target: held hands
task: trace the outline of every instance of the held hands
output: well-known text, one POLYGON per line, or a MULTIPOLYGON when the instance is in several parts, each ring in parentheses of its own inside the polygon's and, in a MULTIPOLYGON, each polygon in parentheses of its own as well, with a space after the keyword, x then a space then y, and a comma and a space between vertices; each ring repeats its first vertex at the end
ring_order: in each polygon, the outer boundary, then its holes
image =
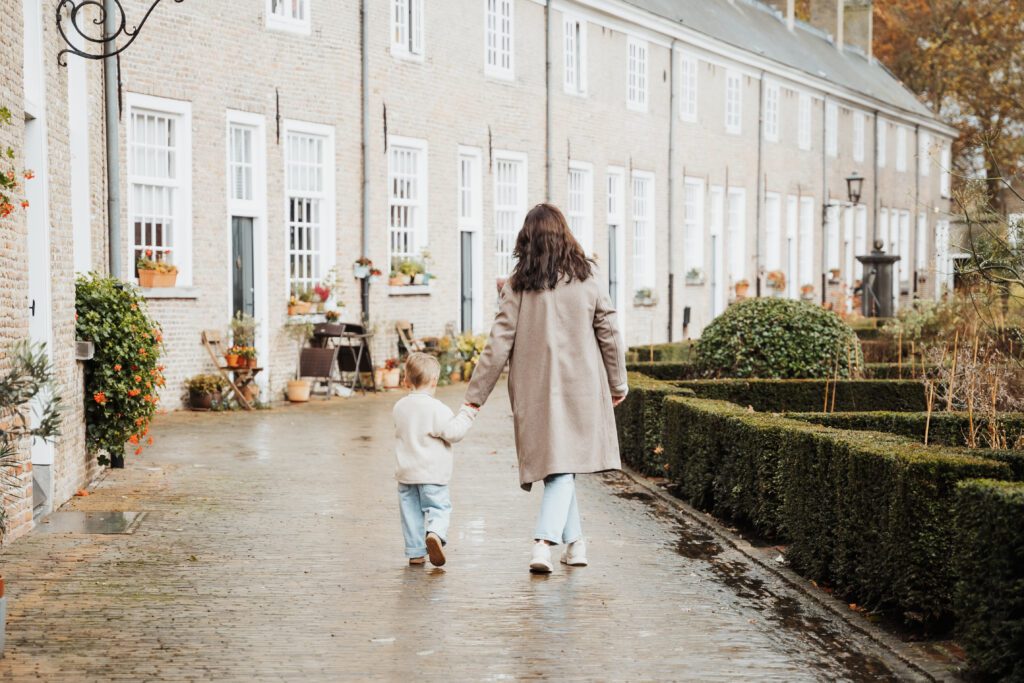
POLYGON ((617 407, 619 405, 624 401, 626 397, 624 394, 620 396, 612 396, 612 403, 613 407, 617 407))

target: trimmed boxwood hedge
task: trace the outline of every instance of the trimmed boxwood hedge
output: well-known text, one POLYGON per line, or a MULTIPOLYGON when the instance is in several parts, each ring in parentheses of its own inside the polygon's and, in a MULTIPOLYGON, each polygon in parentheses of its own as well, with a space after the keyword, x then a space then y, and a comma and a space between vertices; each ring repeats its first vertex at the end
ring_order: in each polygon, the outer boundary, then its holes
MULTIPOLYGON (((922 374, 922 368, 920 363, 915 364, 913 368, 905 358, 902 364, 897 362, 887 363, 866 363, 864 369, 864 376, 871 379, 919 379, 922 374)), ((929 366, 930 370, 934 366, 929 366)))
POLYGON ((1011 473, 1005 464, 963 454, 962 450, 925 446, 892 434, 841 431, 775 415, 756 413, 725 402, 671 396, 664 399, 664 455, 668 475, 683 496, 696 505, 733 519, 750 523, 761 533, 788 540, 787 560, 801 574, 833 585, 839 594, 872 608, 897 608, 908 618, 931 623, 949 617, 955 576, 952 569, 954 492, 957 481, 981 477, 1006 479, 1011 473))
MULTIPOLYGON (((884 411, 866 412, 806 413, 789 413, 788 417, 835 428, 862 431, 880 431, 904 436, 922 443, 928 414, 919 412, 903 413, 884 411)), ((970 422, 967 413, 936 412, 932 414, 928 430, 930 444, 966 448, 970 422)), ((1013 481, 1024 481, 1024 451, 984 448, 968 450, 969 454, 1004 462, 1010 467, 1013 481)), ((1014 442, 1024 431, 1024 413, 1006 413, 999 416, 998 428, 1005 431, 1009 441, 1014 442)), ((988 427, 988 421, 982 417, 975 417, 975 423, 981 427, 983 443, 988 427)))
MULTIPOLYGON (((727 380, 692 380, 676 382, 677 386, 690 389, 700 398, 729 401, 742 406, 751 406, 760 412, 806 412, 821 411, 824 406, 826 380, 779 380, 765 379, 727 380)), ((843 411, 888 410, 893 411, 925 411, 926 403, 924 386, 920 381, 870 380, 839 380, 834 410, 843 411)), ((828 407, 832 407, 831 393, 836 383, 828 382, 830 395, 828 407)))
POLYGON ((627 361, 631 363, 666 362, 691 362, 696 360, 696 340, 682 340, 684 341, 649 345, 643 345, 630 347, 627 353, 627 361))
POLYGON ((966 651, 971 669, 986 680, 1024 681, 1024 484, 982 480, 960 482, 958 487, 955 520, 954 564, 957 577, 954 605, 958 620, 959 638, 966 651))
POLYGON ((621 458, 631 467, 647 475, 663 476, 665 472, 661 444, 663 428, 663 402, 665 397, 672 395, 693 395, 691 391, 678 388, 672 384, 658 381, 637 373, 628 373, 629 392, 625 400, 615 410, 621 458))
POLYGON ((695 363, 676 361, 659 361, 661 362, 648 363, 644 362, 627 364, 627 370, 631 372, 637 372, 652 378, 662 380, 685 380, 699 377, 699 370, 695 363))

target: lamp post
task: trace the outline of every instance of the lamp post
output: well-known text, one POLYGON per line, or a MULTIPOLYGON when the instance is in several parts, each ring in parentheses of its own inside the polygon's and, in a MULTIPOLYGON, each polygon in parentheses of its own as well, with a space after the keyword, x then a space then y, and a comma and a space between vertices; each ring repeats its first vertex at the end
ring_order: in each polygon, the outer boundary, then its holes
MULTIPOLYGON (((55 9, 57 31, 67 47, 57 53, 58 66, 67 66, 67 54, 87 59, 104 61, 104 78, 108 228, 109 273, 113 278, 121 278, 120 246, 121 240, 120 219, 119 112, 118 63, 116 57, 131 45, 154 10, 161 0, 154 0, 137 25, 129 28, 126 13, 120 0, 68 0, 59 0, 55 9), (85 14, 95 11, 99 16, 87 21, 85 14), (101 50, 96 53, 86 50, 89 45, 98 46, 101 50), (65 30, 65 11, 73 33, 65 30), (100 35, 92 34, 100 25, 103 29, 100 35), (117 41, 122 37, 126 38, 119 47, 117 41)), ((172 0, 178 4, 184 0, 172 0)))
MULTIPOLYGON (((822 222, 824 254, 827 266, 829 239, 828 229, 829 221, 829 210, 834 208, 853 207, 859 204, 861 199, 864 179, 858 172, 854 171, 845 178, 847 189, 847 201, 834 201, 823 202, 822 209, 822 222)), ((823 268, 821 275, 821 304, 826 303, 826 292, 828 281, 827 268, 823 268)))

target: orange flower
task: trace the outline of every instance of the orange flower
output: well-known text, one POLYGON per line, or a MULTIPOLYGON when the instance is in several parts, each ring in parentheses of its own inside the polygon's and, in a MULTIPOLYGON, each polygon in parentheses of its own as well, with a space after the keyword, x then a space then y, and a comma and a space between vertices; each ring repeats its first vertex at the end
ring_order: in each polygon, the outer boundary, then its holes
POLYGON ((107 398, 104 392, 95 392, 93 398, 96 403, 102 405, 107 402, 107 398))
MULTIPOLYGON (((141 390, 136 388, 134 388, 130 390, 129 389, 128 394, 130 397, 134 397, 138 396, 141 392, 141 390)), ((137 420, 135 424, 139 424, 140 420, 137 420)))
POLYGON ((144 421, 144 419, 142 418, 138 418, 134 421, 137 426, 142 424, 144 421))
POLYGON ((134 444, 138 444, 139 440, 139 439, 138 435, 134 434, 132 434, 129 438, 129 442, 134 445, 134 444))
POLYGON ((15 173, 13 170, 9 170, 7 174, 7 179, 10 181, 14 181, 15 177, 15 173))
POLYGON ((120 372, 120 371, 122 368, 123 367, 119 364, 115 364, 114 367, 114 371, 116 372, 120 372))
MULTIPOLYGON (((23 174, 23 177, 28 180, 32 180, 35 176, 34 172, 30 170, 25 170, 23 174)), ((13 180, 13 171, 10 175, 13 180)))
POLYGON ((14 209, 13 205, 7 202, 2 202, 4 203, 0 203, 0 217, 7 217, 12 213, 14 209))
POLYGON ((152 446, 154 442, 154 438, 151 436, 148 437, 147 444, 151 446, 152 446))
POLYGON ((147 394, 143 396, 143 400, 150 402, 152 401, 152 396, 149 394, 147 394))
POLYGON ((20 204, 22 209, 27 209, 29 206, 29 201, 27 200, 22 200, 20 204))
POLYGON ((135 455, 141 455, 142 451, 143 450, 141 446, 137 448, 134 450, 135 455))
POLYGON ((135 375, 134 377, 134 381, 137 383, 141 382, 141 376, 139 375, 135 375))

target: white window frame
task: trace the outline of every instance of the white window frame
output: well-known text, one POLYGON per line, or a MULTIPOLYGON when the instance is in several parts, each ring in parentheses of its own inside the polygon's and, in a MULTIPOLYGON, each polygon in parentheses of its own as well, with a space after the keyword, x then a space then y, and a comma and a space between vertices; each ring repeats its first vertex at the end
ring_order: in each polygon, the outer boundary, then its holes
POLYGON ((126 97, 128 194, 127 207, 131 264, 130 272, 134 273, 135 258, 134 225, 135 205, 133 188, 135 184, 169 186, 176 190, 173 194, 174 210, 172 229, 172 261, 178 268, 176 287, 187 287, 193 284, 192 212, 192 125, 191 102, 130 93, 126 97), (158 115, 174 117, 177 122, 176 132, 177 142, 175 149, 175 180, 172 184, 163 179, 154 179, 136 174, 132 151, 133 117, 137 112, 151 112, 158 115))
POLYGON ((859 163, 863 163, 865 159, 866 117, 864 113, 858 110, 853 112, 853 121, 852 125, 853 129, 853 150, 852 154, 854 162, 859 163))
POLYGON ((915 267, 919 274, 923 273, 927 269, 928 253, 928 221, 926 212, 922 211, 918 213, 915 237, 916 245, 916 252, 915 267))
POLYGON ((948 199, 951 195, 951 183, 952 169, 951 148, 949 143, 942 145, 940 161, 941 166, 940 181, 940 196, 948 199))
POLYGON ((901 210, 899 216, 898 252, 901 258, 897 263, 900 282, 904 284, 909 283, 912 269, 910 259, 911 255, 910 248, 910 225, 911 215, 909 210, 901 210))
POLYGON ((921 177, 930 177, 932 137, 930 133, 926 131, 920 131, 918 139, 918 169, 921 177))
POLYGON ((935 278, 936 282, 935 295, 937 300, 941 300, 944 290, 952 290, 954 279, 954 270, 952 266, 952 253, 950 241, 950 223, 948 219, 939 219, 936 224, 935 237, 935 278))
POLYGON ((767 271, 781 270, 782 265, 782 218, 781 214, 782 208, 782 198, 780 194, 775 192, 765 192, 765 247, 764 266, 767 271))
POLYGON ((488 76, 505 80, 514 80, 515 68, 515 15, 514 10, 515 0, 484 0, 485 7, 484 42, 484 73, 488 76), (502 63, 507 60, 507 64, 502 63))
POLYGON ((515 263, 512 253, 517 235, 521 227, 527 211, 528 183, 528 154, 504 150, 494 150, 493 155, 494 162, 493 183, 493 206, 495 226, 495 270, 497 278, 504 278, 510 274, 515 263), (498 202, 500 177, 498 171, 501 162, 515 163, 522 172, 515 188, 516 196, 514 204, 506 204, 498 202), (505 236, 507 251, 500 250, 502 235, 498 234, 499 215, 501 211, 512 211, 511 231, 505 236))
POLYGON ((786 207, 786 243, 787 243, 785 272, 787 281, 787 296, 794 299, 799 296, 799 286, 797 282, 799 270, 799 197, 795 195, 788 195, 786 207))
POLYGON ((392 55, 398 58, 414 61, 423 61, 425 52, 424 40, 425 32, 424 0, 389 0, 390 10, 390 50, 392 55))
POLYGON ((647 112, 649 97, 649 46, 647 42, 631 36, 627 36, 627 108, 633 111, 647 112))
POLYGON ((289 119, 285 119, 283 123, 282 138, 284 145, 282 156, 284 179, 283 207, 284 227, 283 233, 284 273, 284 288, 286 294, 290 294, 292 281, 290 270, 290 203, 293 191, 289 185, 289 162, 287 148, 290 133, 324 138, 323 188, 319 193, 305 192, 300 196, 321 200, 321 209, 319 265, 317 278, 321 278, 334 266, 337 252, 335 237, 336 190, 335 177, 336 160, 335 141, 335 131, 333 126, 289 119))
POLYGON ((482 227, 483 219, 482 154, 480 148, 459 145, 458 149, 457 184, 457 192, 456 201, 458 226, 460 231, 478 232, 482 227), (463 210, 468 203, 468 214, 463 210))
POLYGON ((594 251, 594 243, 593 208, 594 204, 593 185, 594 176, 592 164, 580 161, 570 161, 567 176, 567 190, 566 217, 574 236, 580 244, 586 254, 591 255, 594 251), (577 179, 581 185, 575 189, 573 184, 577 179))
POLYGON ((798 145, 801 150, 808 151, 812 149, 813 109, 813 101, 810 94, 801 92, 798 98, 798 145))
POLYGON ((839 107, 835 102, 827 101, 825 108, 825 141, 826 153, 828 157, 835 158, 838 156, 838 119, 839 107))
MULTIPOLYGON (((867 237, 868 211, 866 205, 860 204, 856 206, 854 241, 854 247, 855 255, 864 255, 868 253, 869 246, 867 237)), ((854 258, 854 273, 855 279, 863 280, 863 264, 854 258)))
MULTIPOLYGON (((67 65, 68 85, 68 133, 70 192, 74 273, 86 274, 92 271, 92 175, 90 171, 90 141, 89 70, 84 59, 71 59, 67 65)), ((77 44, 85 41, 79 40, 77 44)))
POLYGON ((563 81, 564 91, 568 94, 584 97, 587 95, 587 19, 566 12, 563 16, 563 81))
POLYGON ((387 263, 390 268, 394 258, 399 257, 418 260, 420 252, 428 246, 429 242, 428 228, 429 224, 428 215, 429 204, 428 143, 422 139, 389 135, 387 156, 388 170, 388 256, 387 263), (395 170, 393 163, 395 150, 404 150, 414 152, 416 156, 416 184, 417 196, 413 202, 396 202, 396 198, 392 195, 393 181, 395 170), (412 241, 411 250, 403 253, 393 251, 393 233, 395 229, 391 221, 392 207, 402 205, 413 208, 413 222, 410 228, 412 241))
POLYGON ((704 268, 705 199, 705 184, 703 179, 691 177, 684 178, 683 201, 684 275, 688 277, 690 270, 695 269, 699 270, 703 278, 704 268))
POLYGON ((725 129, 728 134, 737 135, 742 135, 743 86, 743 75, 740 71, 728 69, 725 76, 725 98, 724 119, 725 129))
POLYGON ((631 216, 633 243, 632 259, 634 292, 644 289, 654 290, 656 286, 656 243, 657 228, 655 198, 655 173, 634 170, 631 175, 631 216), (645 197, 643 197, 645 214, 640 215, 637 188, 639 183, 644 184, 645 197), (645 221, 643 239, 638 239, 641 218, 645 221))
POLYGON ((617 295, 616 300, 612 302, 618 312, 620 329, 625 327, 624 321, 626 294, 626 266, 627 256, 625 247, 627 226, 625 211, 626 192, 625 183, 625 168, 610 165, 606 171, 607 176, 606 197, 605 205, 607 217, 606 222, 608 226, 616 225, 616 248, 618 257, 616 265, 617 295))
POLYGON ((841 269, 840 218, 840 200, 831 199, 825 211, 826 266, 826 270, 841 269))
POLYGON ((895 163, 897 172, 907 172, 907 128, 902 125, 898 125, 896 139, 896 161, 895 163))
POLYGON ((888 137, 888 132, 889 124, 887 120, 879 117, 877 120, 876 129, 877 167, 881 169, 887 167, 888 137))
POLYGON ((699 87, 699 61, 697 57, 691 54, 681 53, 680 58, 679 110, 681 120, 694 123, 698 121, 699 87))
POLYGON ((747 271, 747 243, 748 239, 747 228, 746 189, 741 187, 729 187, 727 191, 725 211, 726 225, 726 244, 729 254, 729 280, 732 285, 742 279, 750 280, 747 271), (734 201, 738 201, 739 211, 734 211, 734 201))
POLYGON ((798 236, 798 270, 799 288, 809 284, 817 290, 818 284, 815 274, 815 253, 816 249, 815 240, 815 218, 816 202, 814 197, 800 197, 798 236))
POLYGON ((780 87, 778 83, 770 82, 765 85, 764 137, 768 142, 779 142, 780 115, 780 87))
POLYGON ((266 24, 267 29, 289 32, 308 36, 311 32, 311 8, 312 0, 297 0, 301 11, 301 16, 296 17, 291 10, 293 0, 280 0, 281 6, 285 8, 285 12, 279 14, 274 11, 275 0, 266 0, 265 8, 266 24))

